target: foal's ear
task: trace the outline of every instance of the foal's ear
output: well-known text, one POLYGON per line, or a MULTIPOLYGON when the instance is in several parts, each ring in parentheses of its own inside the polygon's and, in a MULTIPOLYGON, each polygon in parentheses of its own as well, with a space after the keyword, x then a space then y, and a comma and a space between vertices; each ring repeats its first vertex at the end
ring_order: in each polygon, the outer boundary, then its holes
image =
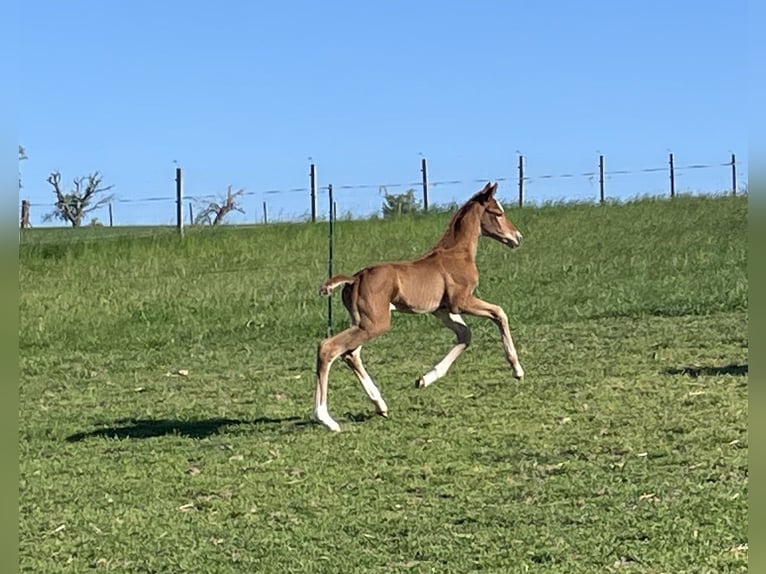
POLYGON ((475 193, 472 197, 470 201, 474 201, 479 203, 484 204, 488 203, 490 199, 492 199, 497 189, 497 183, 488 182, 481 190, 475 193))
POLYGON ((482 203, 487 201, 494 196, 498 186, 497 182, 488 182, 481 191, 477 193, 477 197, 482 203))

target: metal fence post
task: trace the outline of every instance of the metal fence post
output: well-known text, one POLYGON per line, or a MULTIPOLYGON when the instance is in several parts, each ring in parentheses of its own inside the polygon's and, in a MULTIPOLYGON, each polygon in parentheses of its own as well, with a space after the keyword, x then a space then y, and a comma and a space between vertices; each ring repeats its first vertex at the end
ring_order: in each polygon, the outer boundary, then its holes
POLYGON ((675 195, 675 188, 674 165, 674 159, 673 152, 669 154, 670 189, 670 195, 672 199, 675 195))
POLYGON ((310 190, 311 212, 311 221, 316 223, 317 209, 317 201, 316 178, 316 171, 315 164, 311 162, 310 167, 310 190))
POLYGON ((599 174, 600 196, 600 203, 604 204, 605 200, 605 175, 604 177, 605 169, 604 156, 600 154, 599 159, 599 174))
MULTIPOLYGON (((335 205, 333 197, 333 188, 331 183, 328 187, 329 202, 328 223, 328 278, 333 277, 333 254, 334 232, 335 205)), ((327 332, 327 336, 332 336, 332 293, 328 298, 327 332)))
POLYGON ((182 171, 180 167, 176 167, 176 192, 177 214, 176 212, 177 220, 177 228, 180 236, 183 237, 184 230, 183 227, 183 196, 182 175, 182 171))

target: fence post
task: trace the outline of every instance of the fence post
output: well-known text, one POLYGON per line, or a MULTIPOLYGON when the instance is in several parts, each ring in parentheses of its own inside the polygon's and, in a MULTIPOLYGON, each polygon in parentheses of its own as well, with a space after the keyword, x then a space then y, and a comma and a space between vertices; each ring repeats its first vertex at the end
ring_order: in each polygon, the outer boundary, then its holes
POLYGON ((669 153, 669 162, 670 184, 670 195, 672 199, 675 195, 675 190, 674 167, 674 158, 673 153, 669 153))
POLYGON ((20 228, 23 229, 31 227, 29 219, 30 217, 30 201, 26 200, 22 200, 21 207, 21 215, 20 228))
POLYGON ((113 227, 113 205, 111 201, 108 205, 109 223, 109 227, 113 227))
POLYGON ((316 171, 315 164, 311 162, 310 167, 310 190, 311 212, 311 221, 316 223, 317 209, 317 201, 316 178, 316 171))
POLYGON ((180 236, 183 237, 183 207, 182 200, 183 202, 182 179, 182 171, 180 167, 176 167, 176 188, 177 218, 177 228, 180 236))
POLYGON ((427 166, 427 162, 426 158, 422 158, 421 163, 422 180, 423 196, 423 201, 424 211, 428 211, 429 204, 428 197, 428 185, 427 166))
POLYGON ((600 196, 600 203, 603 204, 605 200, 605 192, 604 188, 605 184, 604 170, 605 166, 604 161, 604 156, 600 154, 599 159, 599 174, 600 196))
POLYGON ((264 200, 262 204, 263 214, 263 222, 264 224, 268 224, 267 205, 266 201, 264 200))
POLYGON ((736 158, 734 153, 731 153, 731 162, 732 184, 732 195, 736 196, 737 192, 736 184, 737 186, 736 177, 736 158))
POLYGON ((519 155, 518 168, 518 204, 519 208, 523 207, 524 195, 524 166, 523 155, 519 155))
MULTIPOLYGON (((333 255, 334 227, 335 203, 333 199, 333 188, 331 183, 328 186, 329 205, 328 222, 328 278, 333 277, 333 255)), ((327 336, 332 336, 332 293, 328 298, 327 332, 327 336)))
POLYGON ((194 221, 194 217, 193 210, 192 202, 190 201, 188 205, 189 209, 189 218, 190 216, 189 224, 192 225, 193 225, 194 221))

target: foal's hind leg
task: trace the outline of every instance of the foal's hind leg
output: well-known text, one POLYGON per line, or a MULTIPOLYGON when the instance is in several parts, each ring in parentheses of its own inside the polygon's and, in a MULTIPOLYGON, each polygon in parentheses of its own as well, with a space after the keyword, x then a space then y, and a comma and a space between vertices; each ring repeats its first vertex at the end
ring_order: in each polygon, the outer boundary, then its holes
POLYGON ((388 408, 379 390, 366 370, 361 359, 361 345, 353 350, 344 354, 343 359, 356 376, 362 385, 369 399, 375 405, 377 414, 385 417, 388 413, 388 408))
MULTIPOLYGON (((377 413, 383 416, 387 416, 388 408, 381 395, 379 390, 366 370, 361 359, 361 346, 359 346, 343 354, 343 360, 354 373, 363 387, 369 399, 375 405, 377 413)), ((346 285, 342 292, 342 301, 351 319, 352 323, 356 324, 362 320, 361 314, 355 311, 352 300, 352 295, 353 289, 352 285, 346 285)))
MULTIPOLYGON (((364 298, 356 296, 358 285, 353 286, 347 285, 343 291, 343 302, 350 314, 354 325, 334 336, 324 339, 319 345, 317 353, 316 384, 314 414, 314 418, 332 431, 340 431, 340 426, 329 414, 327 404, 329 370, 333 362, 340 356, 351 354, 365 343, 385 332, 390 328, 390 313, 388 307, 388 300, 383 297, 375 297, 375 293, 370 293, 364 298)), ((368 375, 361 381, 371 399, 370 391, 375 387, 368 375), (369 385, 364 383, 369 380, 369 385)), ((379 407, 388 410, 381 397, 379 407)), ((356 365, 356 359, 351 358, 352 363, 356 365)), ((361 360, 357 363, 361 366, 361 360)))
MULTIPOLYGON (((340 431, 340 425, 330 416, 327 405, 329 371, 332 364, 338 357, 356 349, 368 341, 381 334, 390 327, 390 320, 386 314, 377 324, 369 324, 367 320, 363 319, 362 326, 353 326, 337 334, 322 341, 319 346, 317 354, 317 378, 315 395, 314 418, 332 431, 340 431)), ((385 407, 385 403, 381 400, 379 407, 385 407)))
POLYGON ((443 322, 445 326, 455 333, 456 337, 456 343, 443 359, 436 364, 432 369, 416 381, 416 387, 423 388, 428 386, 445 375, 460 354, 470 345, 471 339, 471 332, 459 314, 454 314, 450 313, 445 309, 439 309, 432 314, 438 318, 443 322))
POLYGON ((333 336, 325 339, 319 344, 317 354, 316 383, 314 413, 314 418, 329 429, 336 432, 340 431, 340 426, 330 415, 327 407, 328 381, 330 367, 337 358, 343 354, 357 348, 370 339, 370 335, 358 326, 353 326, 333 336))

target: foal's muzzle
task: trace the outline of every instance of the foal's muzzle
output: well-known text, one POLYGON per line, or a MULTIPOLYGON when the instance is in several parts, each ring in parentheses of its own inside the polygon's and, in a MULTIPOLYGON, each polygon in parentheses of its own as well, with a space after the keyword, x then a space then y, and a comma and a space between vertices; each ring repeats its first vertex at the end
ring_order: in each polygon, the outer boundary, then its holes
POLYGON ((513 249, 519 247, 523 236, 520 232, 516 231, 517 232, 507 235, 504 239, 504 243, 513 249))

